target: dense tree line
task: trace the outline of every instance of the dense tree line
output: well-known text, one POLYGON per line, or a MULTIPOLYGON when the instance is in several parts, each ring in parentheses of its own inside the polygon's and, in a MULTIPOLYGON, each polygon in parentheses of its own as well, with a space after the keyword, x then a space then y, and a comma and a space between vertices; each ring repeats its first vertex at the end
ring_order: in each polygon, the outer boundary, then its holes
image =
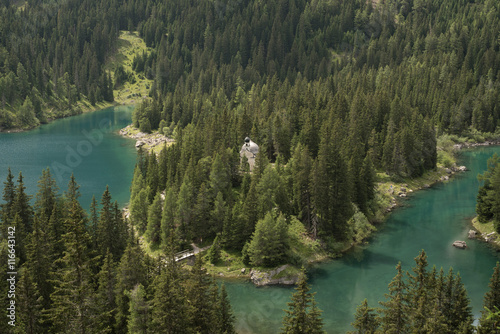
POLYGON ((498 318, 494 313, 500 306, 500 267, 498 262, 489 283, 490 290, 484 296, 484 309, 477 328, 473 324, 473 318, 467 293, 459 274, 454 274, 451 268, 446 275, 442 268, 438 272, 434 266, 429 272, 426 253, 422 251, 415 259, 416 265, 408 272, 404 273, 399 262, 396 268, 396 275, 388 286, 389 290, 386 296, 386 300, 380 303, 380 308, 376 309, 369 307, 366 298, 356 310, 355 321, 351 324, 356 330, 349 333, 469 333, 496 333, 500 332, 498 318))
MULTIPOLYGON (((113 202, 109 190, 104 191, 99 206, 95 197, 88 212, 79 205, 79 186, 72 175, 66 192, 62 196, 50 172, 47 168, 42 173, 34 199, 26 193, 21 172, 16 183, 10 171, 4 184, 0 216, 0 255, 6 262, 11 249, 15 249, 15 260, 16 282, 15 299, 9 297, 8 271, 4 270, 1 275, 1 304, 5 306, 15 300, 16 311, 15 327, 4 321, 0 324, 2 333, 185 333, 234 333, 232 313, 224 286, 218 287, 202 266, 201 258, 197 260, 191 269, 182 269, 174 260, 173 251, 167 252, 168 256, 156 260, 143 253, 136 238, 123 218, 117 202, 113 202), (10 248, 11 242, 8 236, 14 236, 15 246, 10 248)), ((2 316, 9 320, 7 307, 2 307, 2 316)))
POLYGON ((500 168, 498 167, 500 162, 498 155, 495 153, 487 162, 487 170, 482 174, 478 175, 479 180, 483 181, 483 183, 479 188, 477 196, 477 201, 476 208, 477 218, 480 223, 486 223, 493 221, 496 232, 500 232, 500 200, 499 196, 500 192, 500 168))

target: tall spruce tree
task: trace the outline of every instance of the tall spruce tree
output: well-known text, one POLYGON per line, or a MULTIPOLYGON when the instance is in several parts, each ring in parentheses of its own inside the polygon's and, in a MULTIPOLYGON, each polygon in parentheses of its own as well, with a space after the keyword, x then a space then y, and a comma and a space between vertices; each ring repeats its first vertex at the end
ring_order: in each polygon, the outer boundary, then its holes
POLYGON ((169 334, 185 334, 193 332, 193 321, 191 317, 194 311, 194 306, 187 302, 185 289, 182 283, 182 278, 173 257, 173 253, 171 253, 166 269, 161 272, 155 279, 153 284, 154 296, 152 300, 151 325, 152 332, 161 332, 169 334))
POLYGON ((128 321, 128 334, 146 334, 150 333, 149 329, 150 319, 150 308, 148 300, 146 298, 146 293, 143 285, 139 283, 130 291, 129 296, 130 303, 129 304, 129 311, 130 313, 128 321))
POLYGON ((408 323, 409 311, 406 282, 405 283, 404 278, 400 261, 396 267, 397 274, 389 284, 389 293, 384 296, 388 299, 384 302, 380 302, 382 307, 379 312, 381 313, 381 330, 385 333, 406 333, 408 330, 408 323))
POLYGON ((97 278, 98 286, 94 299, 94 307, 92 321, 92 328, 95 332, 104 333, 113 333, 114 331, 115 316, 116 310, 116 299, 115 295, 116 289, 116 273, 112 254, 108 248, 102 266, 97 278))
POLYGON ((117 267, 117 279, 115 295, 116 300, 115 331, 118 333, 125 333, 127 330, 127 321, 129 314, 129 298, 126 293, 134 288, 138 284, 142 284, 146 286, 147 282, 146 267, 144 260, 145 257, 136 239, 132 237, 130 237, 124 252, 117 267))
POLYGON ((52 176, 49 168, 42 170, 42 174, 38 183, 38 191, 35 197, 35 204, 34 206, 36 215, 43 221, 44 225, 48 223, 54 206, 59 196, 58 192, 59 190, 55 180, 52 176))
POLYGON ((317 307, 313 297, 315 293, 311 293, 307 281, 306 270, 302 268, 297 284, 296 291, 291 297, 292 301, 288 303, 289 310, 284 310, 286 314, 283 319, 283 326, 281 329, 281 333, 290 334, 314 334, 325 333, 322 328, 323 324, 321 317, 321 312, 317 307))
POLYGON ((489 291, 485 295, 483 304, 485 309, 482 311, 482 315, 479 324, 478 333, 500 333, 499 324, 494 318, 488 316, 491 314, 487 311, 489 310, 493 312, 497 309, 495 308, 500 308, 500 263, 497 262, 489 284, 489 291))
POLYGON ((161 241, 161 231, 162 209, 162 204, 161 193, 158 192, 155 196, 153 201, 149 207, 148 212, 148 221, 147 228, 145 234, 146 239, 153 244, 159 244, 161 241))
POLYGON ((223 283, 220 288, 220 293, 218 301, 216 310, 217 314, 216 318, 217 328, 217 332, 227 334, 235 334, 236 332, 234 326, 235 318, 232 312, 231 307, 226 290, 225 286, 223 283))
POLYGON ((315 214, 319 222, 319 232, 322 236, 339 240, 344 240, 347 235, 347 221, 352 215, 353 211, 350 199, 350 187, 347 166, 338 148, 335 144, 330 134, 336 130, 325 131, 325 136, 320 145, 318 156, 313 168, 312 175, 313 203, 315 214))
POLYGON ((91 282, 91 272, 89 268, 89 251, 90 237, 87 232, 84 221, 81 217, 82 213, 80 204, 77 201, 74 195, 72 202, 69 215, 65 223, 66 233, 62 236, 64 245, 64 256, 57 261, 59 268, 54 274, 54 292, 50 295, 53 302, 47 314, 52 324, 52 331, 56 332, 82 334, 90 333, 92 313, 92 302, 93 290, 91 282))
POLYGON ((368 303, 366 298, 362 303, 362 304, 357 307, 355 317, 355 321, 350 324, 355 328, 355 331, 348 332, 351 334, 374 334, 377 332, 379 325, 378 314, 374 313, 374 309, 369 307, 368 303))
POLYGON ((0 204, 0 219, 2 224, 0 229, 1 239, 6 237, 6 233, 7 228, 6 227, 10 221, 14 218, 12 213, 14 202, 16 197, 14 181, 13 182, 14 177, 12 173, 10 168, 8 168, 8 172, 6 180, 2 183, 4 184, 2 197, 3 203, 0 204))

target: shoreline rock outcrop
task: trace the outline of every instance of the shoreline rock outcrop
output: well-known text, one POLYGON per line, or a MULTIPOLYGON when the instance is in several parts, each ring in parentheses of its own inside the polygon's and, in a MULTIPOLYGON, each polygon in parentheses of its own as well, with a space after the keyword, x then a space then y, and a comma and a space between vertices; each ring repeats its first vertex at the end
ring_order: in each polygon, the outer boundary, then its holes
POLYGON ((287 277, 273 278, 290 266, 286 264, 268 272, 260 271, 253 269, 250 272, 250 278, 253 283, 258 286, 273 285, 281 284, 282 285, 295 285, 298 280, 298 275, 299 274, 287 277))
POLYGON ((133 133, 131 125, 119 130, 119 134, 126 137, 131 138, 136 140, 135 148, 139 148, 145 146, 152 148, 156 146, 161 145, 165 143, 170 143, 176 141, 173 139, 165 136, 159 133, 155 133, 149 134, 143 132, 133 133))

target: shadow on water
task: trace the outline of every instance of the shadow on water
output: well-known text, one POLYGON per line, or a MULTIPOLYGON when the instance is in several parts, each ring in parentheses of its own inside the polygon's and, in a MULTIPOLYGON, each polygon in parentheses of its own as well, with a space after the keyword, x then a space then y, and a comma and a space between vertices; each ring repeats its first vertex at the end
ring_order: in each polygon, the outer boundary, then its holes
POLYGON ((385 254, 368 249, 360 247, 355 247, 352 252, 348 253, 350 254, 341 259, 343 264, 351 267, 369 269, 383 265, 396 265, 400 261, 397 257, 385 254))

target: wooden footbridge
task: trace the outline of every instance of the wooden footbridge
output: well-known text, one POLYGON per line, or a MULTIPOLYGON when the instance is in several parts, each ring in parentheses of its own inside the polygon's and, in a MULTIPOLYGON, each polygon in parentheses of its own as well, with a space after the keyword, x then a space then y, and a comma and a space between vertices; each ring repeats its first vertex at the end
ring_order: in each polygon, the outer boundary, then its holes
POLYGON ((193 250, 187 250, 174 254, 175 260, 177 262, 190 258, 203 251, 211 247, 209 246, 207 246, 203 248, 198 248, 194 243, 190 245, 193 247, 193 250))

